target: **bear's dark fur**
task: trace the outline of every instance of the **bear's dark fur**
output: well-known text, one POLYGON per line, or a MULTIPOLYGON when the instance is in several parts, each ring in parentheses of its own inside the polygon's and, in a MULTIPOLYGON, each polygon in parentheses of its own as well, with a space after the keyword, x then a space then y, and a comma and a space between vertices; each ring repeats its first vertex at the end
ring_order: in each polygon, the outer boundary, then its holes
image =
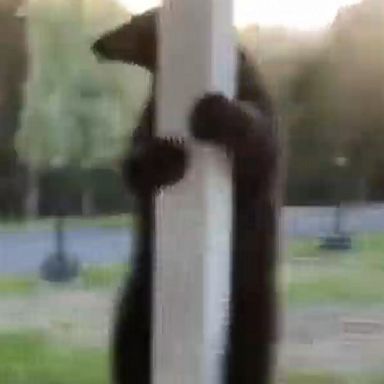
MULTIPOLYGON (((273 106, 259 76, 244 50, 238 49, 237 91, 236 100, 231 100, 219 94, 207 94, 194 105, 190 118, 191 131, 194 137, 222 147, 231 152, 233 161, 233 241, 231 310, 228 347, 224 363, 226 384, 266 384, 270 382, 273 368, 276 319, 275 271, 277 250, 277 183, 279 156, 279 145, 273 106)), ((141 223, 140 238, 132 276, 123 291, 117 318, 114 339, 113 374, 115 384, 149 384, 151 372, 151 331, 152 257, 154 198, 156 189, 176 182, 183 177, 187 164, 187 153, 182 142, 155 137, 155 94, 157 62, 157 25, 158 9, 154 9, 134 17, 130 22, 107 33, 94 43, 93 50, 99 57, 142 66, 154 74, 153 89, 135 133, 133 151, 123 165, 123 174, 128 187, 136 192, 141 223)))

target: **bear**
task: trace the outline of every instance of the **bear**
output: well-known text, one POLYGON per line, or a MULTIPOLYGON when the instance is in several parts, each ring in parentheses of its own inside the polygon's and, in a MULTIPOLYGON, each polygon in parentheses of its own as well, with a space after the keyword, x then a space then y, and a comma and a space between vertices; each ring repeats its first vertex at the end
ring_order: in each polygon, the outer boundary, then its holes
MULTIPOLYGON (((277 305, 276 272, 278 249, 278 232, 279 184, 281 149, 275 108, 260 75, 243 47, 238 47, 237 89, 235 98, 231 99, 220 93, 207 93, 194 103, 189 118, 190 134, 197 140, 219 147, 227 152, 232 163, 233 204, 231 293, 230 297, 231 307, 228 330, 228 340, 223 363, 225 384, 268 384, 273 376, 277 322, 277 305)), ((158 190, 172 185, 182 179, 188 167, 188 152, 184 142, 175 138, 158 138, 155 134, 156 123, 155 119, 158 39, 157 24, 160 8, 154 8, 141 14, 136 15, 128 22, 104 34, 94 42, 92 49, 95 55, 101 59, 137 65, 149 71, 153 76, 152 88, 138 125, 134 132, 132 149, 122 165, 122 175, 128 188, 135 193, 140 224, 139 239, 132 274, 124 286, 118 307, 113 341, 113 379, 116 384, 149 384, 151 380, 152 301, 153 273, 154 199, 158 190)))

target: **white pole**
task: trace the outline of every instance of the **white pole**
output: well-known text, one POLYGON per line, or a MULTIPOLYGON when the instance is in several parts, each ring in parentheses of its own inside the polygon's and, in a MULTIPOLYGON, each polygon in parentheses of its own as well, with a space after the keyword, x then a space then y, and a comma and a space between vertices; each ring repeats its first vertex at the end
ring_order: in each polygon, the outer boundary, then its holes
POLYGON ((221 382, 220 356, 225 342, 225 321, 227 317, 230 273, 232 189, 231 182, 231 165, 223 152, 215 148, 207 147, 188 139, 188 116, 196 99, 208 91, 220 91, 232 98, 234 92, 235 62, 232 0, 165 0, 161 11, 160 28, 158 100, 158 128, 160 136, 169 135, 186 138, 191 159, 186 177, 178 184, 162 193, 156 201, 156 256, 154 318, 153 384, 217 384, 221 382))

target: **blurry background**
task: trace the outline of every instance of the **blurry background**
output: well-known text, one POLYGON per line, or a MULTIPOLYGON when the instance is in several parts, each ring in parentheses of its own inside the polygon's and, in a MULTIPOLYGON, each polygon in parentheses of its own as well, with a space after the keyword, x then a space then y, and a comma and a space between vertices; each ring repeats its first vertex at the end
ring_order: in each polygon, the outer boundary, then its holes
MULTIPOLYGON (((129 19, 130 13, 142 11, 158 2, 139 0, 0 0, 0 381, 5 384, 108 383, 108 337, 114 300, 121 276, 129 270, 129 260, 134 244, 135 222, 132 213, 134 201, 123 188, 118 167, 122 154, 129 150, 129 139, 146 97, 150 80, 148 73, 136 67, 97 62, 90 50, 93 40, 104 31, 129 19)), ((287 173, 282 220, 283 235, 282 292, 286 304, 279 364, 279 380, 283 383, 384 383, 384 187, 384 0, 341 1, 275 1, 237 0, 234 6, 240 39, 259 66, 276 102, 286 145, 287 173)))

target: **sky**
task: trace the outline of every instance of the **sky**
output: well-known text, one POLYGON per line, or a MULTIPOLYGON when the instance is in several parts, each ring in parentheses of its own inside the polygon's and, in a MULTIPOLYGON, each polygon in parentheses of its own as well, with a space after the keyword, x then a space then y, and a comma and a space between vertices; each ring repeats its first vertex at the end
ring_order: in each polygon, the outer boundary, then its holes
MULTIPOLYGON (((321 29, 331 23, 340 7, 360 2, 360 0, 234 0, 235 14, 234 13, 235 23, 238 27, 243 27, 247 25, 256 23, 265 26, 272 26, 281 25, 290 28, 305 30, 312 30, 321 29)), ((121 3, 129 10, 134 13, 138 13, 161 3, 159 0, 117 0, 121 3)))

